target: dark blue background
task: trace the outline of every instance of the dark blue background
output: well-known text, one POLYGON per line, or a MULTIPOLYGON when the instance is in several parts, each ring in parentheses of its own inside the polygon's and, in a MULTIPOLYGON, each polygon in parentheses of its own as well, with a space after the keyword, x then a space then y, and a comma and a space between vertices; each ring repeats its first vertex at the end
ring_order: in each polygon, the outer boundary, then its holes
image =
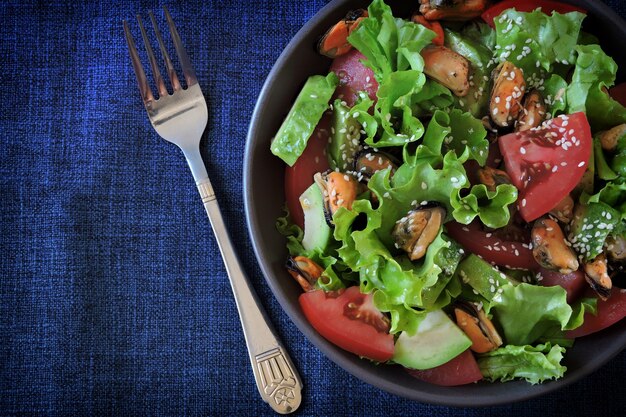
MULTIPOLYGON (((177 149, 156 136, 141 105, 123 36, 121 19, 130 19, 135 37, 139 36, 133 15, 155 9, 160 22, 164 21, 155 1, 93 2, 88 3, 0 2, 0 48, 3 57, 0 72, 0 189, 2 216, 0 229, 0 414, 129 415, 272 415, 257 393, 225 272, 210 227, 184 159, 177 149)), ((267 74, 287 42, 327 1, 168 2, 198 74, 200 84, 209 103, 209 124, 201 148, 235 246, 277 330, 289 348, 305 383, 304 400, 298 415, 546 415, 620 415, 625 408, 626 352, 580 383, 541 398, 508 406, 480 410, 447 408, 420 404, 387 394, 347 374, 311 345, 283 312, 262 278, 247 236, 242 199, 242 164, 246 133, 253 106, 267 74)), ((620 0, 608 1, 626 17, 626 8, 620 0)))

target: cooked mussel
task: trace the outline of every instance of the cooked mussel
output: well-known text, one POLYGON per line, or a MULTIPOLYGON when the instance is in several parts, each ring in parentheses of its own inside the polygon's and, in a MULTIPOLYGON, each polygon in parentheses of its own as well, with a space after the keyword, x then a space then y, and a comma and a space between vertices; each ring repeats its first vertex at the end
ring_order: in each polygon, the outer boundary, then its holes
POLYGON ((496 349, 502 345, 503 341, 492 322, 485 313, 482 308, 478 308, 476 304, 463 301, 457 301, 454 306, 454 312, 457 324, 472 341, 471 350, 477 353, 485 353, 496 349))
POLYGON ((494 83, 490 103, 490 114, 491 118, 495 124, 501 127, 511 126, 519 115, 522 107, 522 99, 525 93, 526 83, 522 71, 509 61, 505 61, 498 66, 493 72, 494 83))
POLYGON ((420 12, 429 20, 441 20, 464 21, 471 20, 481 15, 489 4, 489 0, 420 0, 420 12))
POLYGON ((626 237, 619 235, 609 235, 605 241, 606 252, 608 256, 611 261, 622 262, 626 261, 626 237))
POLYGON ((570 223, 574 216, 574 209, 575 203, 572 197, 569 194, 561 200, 550 212, 549 214, 557 218, 561 222, 566 224, 570 223))
POLYGON ((324 210, 327 223, 332 227, 332 217, 337 210, 341 207, 345 207, 346 209, 350 210, 357 196, 359 184, 354 176, 336 171, 331 171, 327 173, 316 173, 314 176, 315 183, 319 186, 324 198, 324 210))
POLYGON ((599 134, 600 142, 603 149, 607 151, 613 151, 617 146, 618 139, 622 138, 626 133, 626 124, 621 124, 599 134))
POLYGON ((531 236, 533 247, 533 255, 536 261, 542 266, 547 269, 557 271, 563 274, 570 273, 578 269, 579 263, 574 252, 566 240, 562 230, 556 221, 546 216, 535 221, 531 232, 531 236))
POLYGON ((291 276, 298 282, 305 292, 313 291, 316 289, 315 284, 324 271, 322 267, 309 258, 302 256, 298 256, 294 257, 290 257, 286 264, 286 268, 291 276))
POLYGON ((369 15, 365 9, 357 9, 348 12, 344 18, 334 25, 323 35, 318 44, 318 52, 323 55, 332 58, 345 54, 352 49, 352 46, 347 39, 351 32, 356 29, 361 21, 369 15))
POLYGON ((612 281, 608 273, 607 261, 604 254, 600 254, 590 261, 582 263, 585 273, 585 278, 593 290, 598 294, 601 299, 605 300, 611 295, 612 281))
POLYGON ((504 171, 486 166, 478 169, 478 178, 480 182, 486 186, 489 191, 496 191, 497 186, 503 184, 512 184, 509 175, 504 171))
POLYGON ((457 97, 462 97, 468 94, 470 87, 470 68, 469 61, 464 57, 448 48, 441 46, 429 45, 422 50, 421 54, 424 59, 424 73, 450 89, 457 97))
POLYGON ((546 106, 542 95, 538 90, 534 89, 527 94, 524 98, 521 111, 520 112, 516 123, 515 130, 519 132, 525 131, 539 126, 544 121, 546 114, 546 106))
POLYGON ((407 252, 410 259, 415 260, 421 259, 425 255, 429 245, 432 243, 437 236, 445 218, 446 212, 445 208, 434 204, 429 204, 410 210, 404 217, 397 221, 392 232, 396 247, 407 252))
POLYGON ((354 161, 354 170, 358 178, 362 181, 366 183, 376 172, 390 168, 393 175, 397 167, 393 161, 391 156, 380 152, 376 152, 371 149, 364 149, 355 156, 354 161))

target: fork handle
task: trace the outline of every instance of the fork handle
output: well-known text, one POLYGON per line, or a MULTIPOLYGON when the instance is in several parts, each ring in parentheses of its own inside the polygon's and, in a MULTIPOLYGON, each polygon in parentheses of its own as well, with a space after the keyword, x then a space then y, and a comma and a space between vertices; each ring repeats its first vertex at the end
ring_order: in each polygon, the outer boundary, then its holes
POLYGON ((200 194, 215 235, 227 272, 231 285, 236 303, 256 382, 262 399, 269 404, 277 413, 286 414, 294 411, 300 406, 302 383, 298 374, 288 354, 275 334, 254 290, 246 276, 235 253, 210 181, 207 177, 196 182, 200 194))

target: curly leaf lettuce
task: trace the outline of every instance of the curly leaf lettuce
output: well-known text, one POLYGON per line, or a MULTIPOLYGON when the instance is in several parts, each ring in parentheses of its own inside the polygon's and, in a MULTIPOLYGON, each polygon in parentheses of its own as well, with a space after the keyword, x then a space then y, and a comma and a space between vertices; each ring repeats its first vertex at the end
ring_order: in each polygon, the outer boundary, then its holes
POLYGON ((561 378, 567 369, 561 362, 565 349, 557 344, 553 346, 549 343, 534 346, 526 345, 522 346, 508 345, 487 353, 478 356, 477 362, 483 377, 493 382, 500 380, 504 382, 518 378, 522 378, 533 385, 548 380, 561 378))
POLYGON ((422 72, 424 61, 419 52, 434 39, 436 34, 425 27, 406 20, 394 18, 390 7, 381 0, 374 0, 368 8, 368 15, 350 35, 347 40, 368 59, 363 63, 373 70, 377 81, 382 82, 387 75, 393 72, 411 69, 422 72))
POLYGON ((548 15, 539 10, 531 12, 519 12, 509 8, 494 20, 496 33, 496 62, 503 62, 507 60, 523 70, 527 79, 540 78, 545 78, 544 75, 554 73, 563 67, 572 65, 576 59, 575 48, 578 42, 581 25, 585 15, 578 12, 572 12, 564 14, 554 13, 548 15))
POLYGON ((561 286, 546 287, 523 283, 516 285, 506 285, 499 288, 500 295, 492 299, 491 309, 503 329, 505 341, 513 345, 524 345, 531 344, 547 333, 553 332, 554 327, 563 330, 568 328, 573 312, 572 308, 566 301, 566 292, 561 286))
POLYGON ((463 197, 457 196, 451 200, 451 204, 454 209, 452 215, 457 222, 464 224, 469 224, 478 216, 483 224, 492 228, 498 228, 503 227, 509 223, 510 217, 510 211, 507 206, 517 201, 517 190, 515 186, 508 184, 504 184, 498 185, 495 191, 489 191, 484 184, 478 184, 473 186, 468 194, 463 197))
POLYGON ((420 90, 426 81, 426 77, 422 72, 414 70, 407 70, 393 73, 386 75, 379 87, 378 98, 374 111, 376 117, 383 129, 381 137, 377 142, 370 135, 365 139, 365 143, 373 147, 401 146, 408 142, 415 141, 423 135, 424 131, 423 125, 419 119, 413 115, 411 108, 411 97, 420 90))

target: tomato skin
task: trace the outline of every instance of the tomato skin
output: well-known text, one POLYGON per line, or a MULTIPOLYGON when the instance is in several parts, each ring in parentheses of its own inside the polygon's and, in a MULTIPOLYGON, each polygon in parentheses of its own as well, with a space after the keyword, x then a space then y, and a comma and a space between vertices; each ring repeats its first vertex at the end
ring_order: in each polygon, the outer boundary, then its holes
POLYGON ((376 94, 378 90, 378 84, 371 69, 363 65, 362 61, 367 58, 357 50, 353 48, 351 51, 334 59, 330 68, 339 78, 339 84, 332 99, 340 98, 346 102, 348 107, 352 107, 358 99, 358 92, 363 91, 368 93, 370 99, 376 101, 376 94))
POLYGON ((449 236, 459 243, 466 250, 480 256, 486 261, 499 266, 511 268, 518 268, 530 270, 537 270, 539 267, 533 256, 530 244, 514 241, 503 240, 488 232, 483 231, 477 221, 465 225, 452 221, 445 224, 449 236), (506 248, 508 250, 494 250, 493 247, 506 248))
POLYGON ((285 171, 285 194, 287 207, 290 213, 292 221, 301 228, 304 228, 304 214, 299 199, 302 194, 313 182, 313 175, 318 172, 323 172, 329 169, 328 159, 326 153, 331 118, 329 114, 324 114, 310 138, 304 151, 292 167, 286 166, 285 171))
POLYGON ((539 272, 542 278, 541 279, 540 284, 547 287, 559 285, 565 289, 567 293, 567 302, 571 303, 579 298, 588 286, 585 279, 584 273, 580 270, 567 274, 561 274, 561 273, 540 268, 539 272))
POLYGON ((477 362, 469 349, 447 362, 435 368, 424 370, 420 370, 406 369, 409 374, 416 378, 426 382, 441 386, 454 386, 463 385, 476 382, 482 379, 482 375, 478 366, 477 362))
MULTIPOLYGON (((574 338, 585 336, 604 329, 616 323, 626 317, 626 290, 613 287, 610 297, 606 301, 598 299, 597 306, 597 315, 586 313, 584 318, 584 322, 581 327, 567 332, 567 337, 574 338)), ((594 296, 589 291, 586 295, 594 296)))
POLYGON ((566 116, 560 116, 554 119, 545 127, 539 129, 513 133, 502 136, 498 139, 506 170, 519 192, 518 202, 519 212, 525 221, 530 222, 549 212, 577 186, 585 172, 592 153, 592 139, 591 130, 585 114, 579 112, 566 116))
POLYGON ((354 286, 336 292, 326 293, 322 290, 318 290, 301 294, 298 300, 308 321, 323 337, 339 347, 353 353, 376 361, 383 362, 390 360, 394 352, 394 336, 388 333, 389 327, 382 313, 373 305, 372 294, 362 294, 358 286, 354 286), (349 310, 351 302, 358 306, 358 310, 349 310), (349 316, 357 314, 359 318, 349 316))
POLYGON ((555 11, 561 14, 576 11, 587 15, 587 11, 579 7, 551 0, 506 0, 498 3, 487 9, 481 16, 486 23, 493 28, 495 27, 494 19, 500 15, 504 10, 513 8, 521 12, 531 12, 537 8, 541 7, 544 13, 551 14, 555 11))
POLYGON ((626 82, 617 85, 609 89, 609 95, 623 106, 626 106, 626 82))

